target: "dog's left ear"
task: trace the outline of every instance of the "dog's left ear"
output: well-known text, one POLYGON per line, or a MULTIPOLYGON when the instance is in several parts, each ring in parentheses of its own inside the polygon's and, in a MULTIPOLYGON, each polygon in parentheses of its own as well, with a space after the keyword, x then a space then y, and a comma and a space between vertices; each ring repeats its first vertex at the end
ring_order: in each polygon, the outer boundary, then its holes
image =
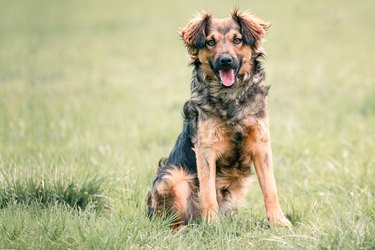
POLYGON ((231 14, 232 17, 240 26, 243 37, 244 42, 251 47, 256 50, 260 47, 261 43, 265 36, 266 30, 270 27, 270 23, 268 23, 246 12, 239 12, 236 8, 231 14))

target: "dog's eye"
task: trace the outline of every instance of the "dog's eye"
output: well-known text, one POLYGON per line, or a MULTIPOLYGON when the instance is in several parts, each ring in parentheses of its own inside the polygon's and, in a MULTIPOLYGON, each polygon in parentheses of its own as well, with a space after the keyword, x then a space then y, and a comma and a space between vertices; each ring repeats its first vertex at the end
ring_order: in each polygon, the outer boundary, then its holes
POLYGON ((207 45, 212 47, 213 46, 216 44, 215 40, 212 39, 206 42, 207 45))
POLYGON ((242 39, 238 38, 236 38, 232 41, 236 44, 238 44, 242 43, 242 39))

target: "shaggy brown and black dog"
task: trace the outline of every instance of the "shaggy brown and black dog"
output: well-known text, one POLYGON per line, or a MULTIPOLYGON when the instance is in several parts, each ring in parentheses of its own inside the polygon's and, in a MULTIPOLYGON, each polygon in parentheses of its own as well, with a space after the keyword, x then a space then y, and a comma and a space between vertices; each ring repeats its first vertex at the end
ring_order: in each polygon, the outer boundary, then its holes
POLYGON ((147 198, 149 216, 156 215, 160 216, 173 214, 175 219, 171 226, 174 230, 178 230, 190 221, 200 218, 210 221, 216 221, 219 213, 235 211, 238 204, 244 199, 253 163, 263 193, 267 217, 270 223, 285 226, 292 226, 280 208, 273 171, 267 105, 267 96, 269 88, 264 81, 265 75, 260 62, 264 55, 261 44, 269 24, 247 13, 241 13, 235 9, 227 19, 216 19, 209 13, 202 13, 190 22, 182 29, 181 36, 191 58, 194 69, 191 87, 191 98, 184 104, 183 113, 185 118, 182 132, 179 136, 175 146, 167 159, 161 159, 152 188, 147 198))

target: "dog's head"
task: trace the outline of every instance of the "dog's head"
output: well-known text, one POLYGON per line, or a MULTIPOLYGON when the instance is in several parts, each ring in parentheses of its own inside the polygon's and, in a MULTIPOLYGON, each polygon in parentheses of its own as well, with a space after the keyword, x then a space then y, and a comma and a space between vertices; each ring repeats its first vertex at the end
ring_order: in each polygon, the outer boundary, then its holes
POLYGON ((253 68, 251 59, 253 55, 259 53, 261 44, 269 24, 247 13, 241 13, 237 10, 234 10, 229 18, 223 19, 216 19, 209 13, 205 12, 200 14, 183 28, 181 32, 181 36, 194 63, 198 64, 201 71, 206 80, 211 81, 215 81, 227 87, 233 86, 237 79, 245 80, 251 75, 253 68))

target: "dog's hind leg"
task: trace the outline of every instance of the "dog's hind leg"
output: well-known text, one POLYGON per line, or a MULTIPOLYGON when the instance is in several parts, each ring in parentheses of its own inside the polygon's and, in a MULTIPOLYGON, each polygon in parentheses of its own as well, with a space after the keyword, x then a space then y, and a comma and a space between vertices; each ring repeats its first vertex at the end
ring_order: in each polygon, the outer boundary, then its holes
POLYGON ((155 181, 152 191, 149 192, 148 205, 149 214, 161 216, 165 215, 172 216, 173 220, 171 226, 172 230, 178 230, 187 225, 189 221, 194 220, 199 216, 199 210, 197 190, 196 177, 193 175, 188 173, 180 167, 172 166, 165 171, 160 178, 155 181))

